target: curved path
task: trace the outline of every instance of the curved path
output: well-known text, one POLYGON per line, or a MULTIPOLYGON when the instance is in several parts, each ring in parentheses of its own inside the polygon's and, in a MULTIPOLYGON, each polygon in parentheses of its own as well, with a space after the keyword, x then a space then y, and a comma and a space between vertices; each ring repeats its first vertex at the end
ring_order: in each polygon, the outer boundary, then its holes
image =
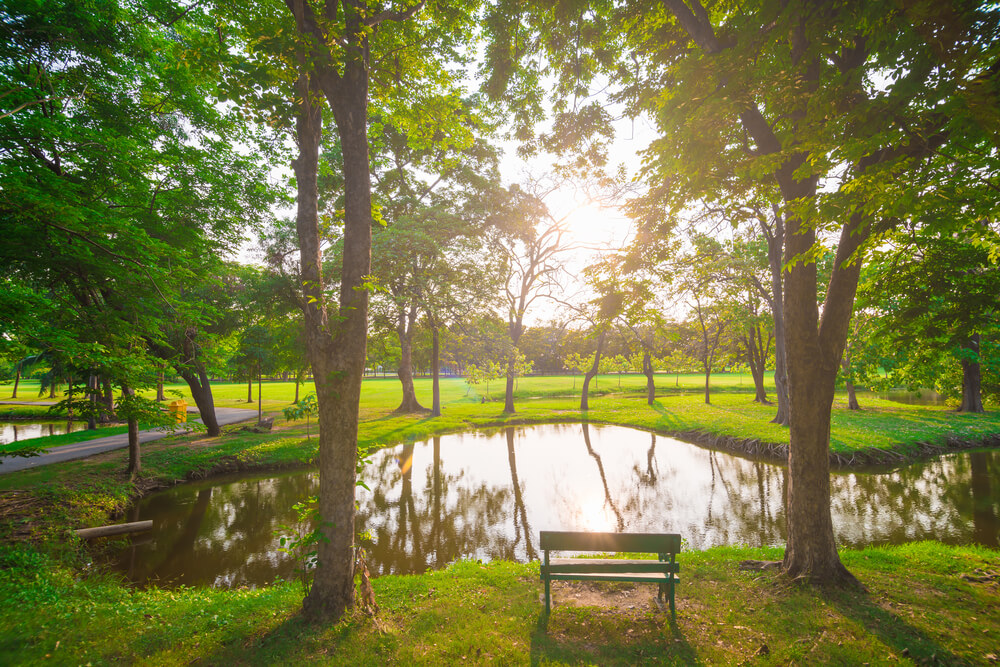
MULTIPOLYGON (((0 457, 0 474, 4 474, 58 462, 82 458, 112 450, 128 447, 128 433, 123 433, 51 448, 46 453, 33 457, 0 457)), ((220 426, 257 419, 257 410, 216 407, 216 416, 220 426)), ((172 435, 171 431, 147 430, 139 433, 140 444, 172 435)), ((197 409, 191 406, 187 411, 197 413, 197 409)))

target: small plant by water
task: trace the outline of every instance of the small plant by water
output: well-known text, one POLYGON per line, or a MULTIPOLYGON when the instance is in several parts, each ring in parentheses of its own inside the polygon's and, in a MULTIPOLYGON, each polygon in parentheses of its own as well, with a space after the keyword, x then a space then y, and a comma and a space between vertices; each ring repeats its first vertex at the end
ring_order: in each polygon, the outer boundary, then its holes
POLYGON ((309 418, 318 412, 318 406, 315 394, 309 394, 297 403, 283 409, 283 414, 286 420, 291 421, 306 418, 306 433, 307 439, 310 439, 310 427, 309 418))
POLYGON ((296 513, 296 522, 292 525, 280 525, 274 534, 279 537, 279 552, 290 556, 296 563, 295 572, 302 586, 304 595, 308 595, 312 584, 312 575, 317 563, 318 543, 330 541, 322 531, 319 519, 318 496, 312 496, 303 501, 295 504, 291 507, 296 513))

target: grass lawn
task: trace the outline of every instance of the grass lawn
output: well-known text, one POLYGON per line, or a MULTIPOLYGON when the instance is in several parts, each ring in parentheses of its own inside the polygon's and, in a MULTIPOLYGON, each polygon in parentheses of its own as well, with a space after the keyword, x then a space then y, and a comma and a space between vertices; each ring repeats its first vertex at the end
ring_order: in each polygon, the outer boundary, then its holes
MULTIPOLYGON (((712 376, 712 405, 703 402, 704 377, 695 375, 657 375, 657 401, 651 408, 644 403, 645 378, 638 375, 598 376, 588 413, 578 411, 580 378, 572 376, 531 377, 519 379, 516 392, 516 415, 502 414, 502 383, 494 380, 484 403, 485 386, 471 388, 460 378, 444 378, 441 383, 443 415, 433 420, 424 415, 398 416, 392 412, 401 400, 400 384, 394 377, 364 380, 361 400, 362 444, 383 444, 486 425, 581 420, 629 425, 665 433, 700 433, 787 445, 789 430, 769 423, 775 407, 752 402, 752 382, 747 375, 729 374, 712 376)), ((984 415, 959 414, 944 405, 908 405, 862 395, 862 411, 847 411, 845 397, 839 393, 833 408, 831 451, 845 456, 867 450, 890 450, 904 457, 918 454, 922 444, 945 445, 947 439, 978 442, 1000 433, 1000 410, 992 409, 984 415)), ((263 410, 281 418, 281 409, 291 404, 294 397, 294 382, 263 382, 263 410)), ((256 409, 257 388, 254 384, 255 403, 246 403, 246 384, 213 384, 216 406, 256 409)), ((416 380, 417 397, 426 405, 431 403, 431 380, 423 378, 416 380)), ((194 405, 186 384, 179 384, 165 387, 194 405)), ((30 381, 24 381, 22 396, 34 396, 30 381)), ((301 397, 313 390, 309 382, 300 389, 301 397)))
POLYGON ((922 543, 894 547, 841 552, 843 561, 868 591, 825 591, 791 582, 774 572, 740 571, 740 560, 780 558, 780 551, 728 547, 680 554, 683 579, 677 595, 677 622, 653 605, 654 586, 554 582, 552 615, 544 618, 537 564, 459 562, 444 570, 416 576, 387 576, 373 580, 379 611, 374 618, 356 610, 338 624, 308 624, 298 614, 302 593, 298 583, 284 582, 256 589, 222 590, 199 588, 132 590, 102 576, 79 577, 75 571, 32 551, 12 550, 0 553, 0 647, 6 664, 53 662, 60 664, 124 662, 150 664, 335 664, 339 665, 428 664, 676 665, 899 664, 988 665, 996 661, 1000 621, 996 608, 1000 562, 997 551, 922 543))
MULTIPOLYGON (((86 548, 67 536, 67 528, 103 524, 146 490, 226 470, 305 466, 316 456, 315 420, 307 440, 305 422, 286 423, 279 415, 295 393, 293 383, 265 383, 263 409, 279 416, 275 432, 258 434, 231 427, 218 439, 179 434, 142 446, 143 477, 134 484, 125 475, 124 450, 0 476, 0 652, 5 663, 60 662, 230 663, 437 664, 865 664, 991 664, 1000 653, 1000 552, 930 543, 841 552, 843 561, 868 591, 823 591, 788 581, 773 572, 741 572, 740 560, 780 558, 780 551, 730 547, 683 553, 677 624, 651 605, 652 589, 618 584, 555 584, 555 608, 547 623, 542 619, 537 564, 460 562, 442 571, 415 576, 386 576, 373 581, 381 611, 374 619, 357 611, 337 625, 310 626, 297 615, 302 593, 297 583, 281 582, 251 591, 198 588, 134 590, 89 568, 86 548)), ((749 385, 729 377, 704 405, 698 376, 660 377, 657 403, 646 406, 641 377, 602 377, 588 413, 580 413, 571 377, 522 379, 519 384, 516 415, 502 415, 502 400, 483 401, 458 378, 443 381, 443 416, 393 414, 402 394, 396 379, 368 379, 363 384, 360 445, 378 446, 493 425, 586 420, 634 426, 664 433, 700 433, 786 444, 787 430, 768 423, 775 408, 752 403, 749 385)), ((949 439, 984 440, 1000 434, 1000 411, 962 416, 940 406, 903 405, 868 397, 861 412, 850 412, 840 397, 834 407, 832 449, 846 454, 880 448, 902 457, 919 455, 927 442, 944 446, 949 439)), ((245 384, 213 386, 218 406, 246 408, 245 384)), ((418 398, 430 404, 430 381, 417 380, 418 398)))

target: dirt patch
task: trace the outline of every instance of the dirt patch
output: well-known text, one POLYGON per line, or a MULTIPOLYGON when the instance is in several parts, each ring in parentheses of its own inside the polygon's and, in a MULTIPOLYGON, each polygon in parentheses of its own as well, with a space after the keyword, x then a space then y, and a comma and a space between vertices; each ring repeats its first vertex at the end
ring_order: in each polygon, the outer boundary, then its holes
POLYGON ((593 582, 553 581, 551 585, 552 607, 556 608, 560 606, 585 607, 600 607, 616 613, 637 617, 644 616, 650 611, 659 609, 656 602, 657 586, 627 582, 593 582))
POLYGON ((35 495, 19 490, 0 492, 0 525, 10 526, 10 536, 14 541, 28 539, 33 534, 36 522, 33 518, 42 515, 51 508, 52 503, 44 501, 35 495))

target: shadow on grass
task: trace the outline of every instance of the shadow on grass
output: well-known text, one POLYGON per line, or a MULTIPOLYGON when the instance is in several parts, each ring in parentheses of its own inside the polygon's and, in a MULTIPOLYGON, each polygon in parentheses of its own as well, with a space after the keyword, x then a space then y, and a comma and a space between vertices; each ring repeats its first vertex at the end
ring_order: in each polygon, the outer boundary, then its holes
POLYGON ((609 615, 614 616, 614 612, 597 612, 597 618, 579 616, 590 612, 585 608, 574 609, 569 620, 560 616, 550 628, 551 614, 541 611, 535 628, 532 633, 530 649, 530 664, 534 666, 560 662, 596 664, 659 664, 698 665, 705 664, 669 613, 654 613, 653 618, 662 617, 664 621, 662 627, 654 621, 649 631, 631 637, 632 630, 638 626, 634 618, 622 614, 620 625, 616 625, 617 632, 609 636, 606 620, 609 615))
MULTIPOLYGON (((420 416, 420 418, 412 421, 408 421, 394 428, 384 431, 378 431, 376 435, 371 436, 367 439, 371 441, 379 441, 386 440, 395 442, 394 435, 410 430, 439 418, 433 416, 428 412, 402 413, 391 412, 380 417, 364 420, 364 424, 377 424, 405 418, 410 416, 415 417, 420 416)), ((422 439, 423 436, 414 435, 410 440, 422 439)))
POLYGON ((658 424, 671 429, 681 429, 682 423, 677 418, 675 413, 665 408, 659 399, 656 399, 651 406, 661 417, 658 424))
POLYGON ((192 660, 189 664, 198 665, 258 665, 291 664, 304 661, 314 662, 318 659, 329 658, 337 649, 339 643, 351 630, 351 623, 340 622, 336 624, 314 623, 306 619, 300 611, 268 631, 260 634, 243 634, 235 631, 228 641, 224 640, 215 650, 192 660))
POLYGON ((881 606, 866 592, 837 592, 827 596, 827 601, 839 610, 843 615, 859 624, 876 639, 892 649, 898 655, 906 655, 918 664, 943 664, 947 665, 968 664, 966 660, 954 654, 920 629, 911 625, 897 614, 881 606))

